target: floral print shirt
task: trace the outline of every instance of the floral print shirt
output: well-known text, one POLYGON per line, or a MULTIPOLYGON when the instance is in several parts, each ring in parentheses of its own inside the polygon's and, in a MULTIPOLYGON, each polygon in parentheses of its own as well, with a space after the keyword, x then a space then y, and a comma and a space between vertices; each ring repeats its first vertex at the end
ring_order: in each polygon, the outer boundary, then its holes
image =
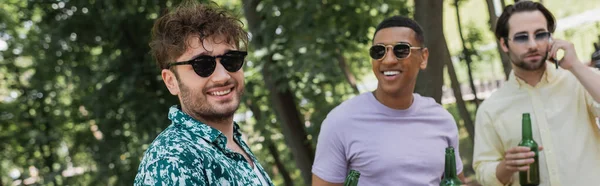
MULTIPOLYGON (((219 186, 262 186, 261 182, 258 176, 250 165, 241 154, 226 148, 227 139, 220 131, 213 128, 194 119, 185 113, 177 105, 171 107, 169 111, 168 117, 173 123, 159 134, 146 151, 134 181, 134 185, 196 185, 219 186)), ((249 156, 260 173, 269 186, 273 186, 273 183, 246 143, 242 139, 238 124, 234 123, 234 139, 249 156)))

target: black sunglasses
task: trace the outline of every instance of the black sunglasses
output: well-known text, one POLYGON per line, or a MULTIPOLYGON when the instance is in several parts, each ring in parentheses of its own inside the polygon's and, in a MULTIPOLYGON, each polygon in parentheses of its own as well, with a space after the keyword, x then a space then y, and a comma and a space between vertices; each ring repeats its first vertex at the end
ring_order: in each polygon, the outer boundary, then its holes
POLYGON ((220 62, 227 71, 232 72, 236 72, 242 68, 247 52, 243 51, 231 51, 219 56, 213 56, 201 55, 195 58, 188 61, 169 63, 168 68, 178 65, 192 65, 194 70, 199 76, 204 77, 208 77, 215 71, 216 65, 216 59, 220 57, 220 62))
POLYGON ((399 59, 407 58, 411 53, 411 49, 422 49, 422 47, 413 47, 408 43, 401 42, 396 44, 392 46, 392 45, 377 44, 372 46, 369 51, 370 53, 371 58, 378 60, 383 59, 387 52, 387 47, 392 47, 394 55, 399 59))
MULTIPOLYGON (((508 39, 518 44, 524 44, 529 42, 530 38, 529 34, 516 34, 511 40, 510 38, 508 39)), ((538 42, 541 41, 549 41, 551 34, 550 32, 539 32, 534 35, 534 40, 538 42)))

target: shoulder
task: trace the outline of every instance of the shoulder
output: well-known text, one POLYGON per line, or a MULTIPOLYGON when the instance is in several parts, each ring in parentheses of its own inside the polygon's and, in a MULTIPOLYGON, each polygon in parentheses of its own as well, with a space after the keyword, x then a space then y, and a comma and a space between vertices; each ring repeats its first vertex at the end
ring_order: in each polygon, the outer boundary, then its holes
POLYGON ((489 123, 486 121, 492 120, 491 116, 498 116, 510 109, 515 104, 511 104, 516 101, 523 100, 522 96, 516 96, 523 94, 518 92, 518 90, 513 87, 514 85, 506 83, 505 85, 499 88, 495 91, 487 98, 483 101, 481 103, 477 109, 475 119, 475 125, 482 125, 482 123, 489 123))
POLYGON ((360 110, 361 109, 357 106, 364 106, 371 101, 369 97, 373 97, 372 92, 366 92, 353 97, 343 102, 339 105, 334 108, 329 114, 329 115, 342 113, 349 112, 355 112, 360 110))
POLYGON ((454 124, 454 118, 450 112, 440 104, 436 102, 434 98, 422 96, 418 93, 414 93, 414 104, 417 104, 418 113, 424 117, 440 118, 444 120, 449 121, 454 124))
POLYGON ((351 116, 359 113, 367 107, 369 106, 370 102, 370 97, 372 93, 370 92, 366 92, 351 98, 343 102, 339 105, 333 108, 327 115, 324 122, 335 120, 336 121, 344 120, 348 120, 348 116, 351 116))
POLYGON ((181 163, 191 163, 191 161, 196 159, 193 152, 195 150, 202 150, 197 148, 197 145, 182 131, 178 128, 173 125, 171 125, 159 134, 149 146, 147 150, 145 151, 141 166, 149 166, 154 163, 158 162, 162 160, 166 160, 173 161, 181 163))
POLYGON ((447 112, 443 112, 441 113, 446 113, 448 112, 443 108, 443 106, 435 101, 436 100, 430 97, 422 96, 420 94, 416 93, 414 93, 413 96, 414 96, 414 100, 413 102, 415 105, 416 103, 419 110, 428 109, 436 109, 434 110, 438 112, 434 112, 438 114, 441 109, 447 112))

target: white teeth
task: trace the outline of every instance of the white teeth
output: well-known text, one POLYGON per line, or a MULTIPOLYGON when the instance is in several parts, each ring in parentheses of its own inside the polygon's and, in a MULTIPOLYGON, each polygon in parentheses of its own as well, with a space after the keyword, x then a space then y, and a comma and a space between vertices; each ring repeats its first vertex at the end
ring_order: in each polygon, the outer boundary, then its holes
POLYGON ((399 71, 384 71, 383 74, 387 76, 389 76, 396 75, 400 73, 399 71))
POLYGON ((211 95, 218 96, 220 96, 225 95, 231 92, 231 89, 227 89, 229 90, 220 91, 216 91, 208 93, 211 95))

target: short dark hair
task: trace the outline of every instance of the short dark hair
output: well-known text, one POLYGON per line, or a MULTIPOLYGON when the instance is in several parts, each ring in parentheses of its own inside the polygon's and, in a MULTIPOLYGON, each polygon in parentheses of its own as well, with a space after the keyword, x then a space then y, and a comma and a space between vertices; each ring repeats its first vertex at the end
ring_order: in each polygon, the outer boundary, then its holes
POLYGON ((539 11, 543 14, 547 21, 547 28, 550 33, 554 32, 556 28, 556 22, 555 18, 552 13, 539 2, 525 1, 519 1, 513 5, 509 5, 505 7, 501 15, 498 19, 497 24, 495 30, 495 35, 497 39, 504 38, 508 37, 509 29, 508 21, 513 14, 521 12, 534 11, 539 11))
POLYGON ((425 45, 425 41, 423 29, 421 27, 417 22, 409 18, 401 16, 395 16, 384 19, 376 28, 376 30, 373 36, 373 39, 379 30, 392 27, 406 27, 412 29, 416 34, 416 38, 415 38, 423 47, 425 45))
POLYGON ((160 69, 167 69, 169 63, 170 63, 185 52, 189 46, 187 39, 191 37, 198 37, 199 41, 212 37, 224 37, 226 44, 231 44, 239 48, 240 42, 246 47, 248 39, 248 34, 243 28, 243 23, 237 18, 231 15, 224 9, 219 7, 215 3, 201 4, 193 0, 185 0, 172 10, 156 20, 152 29, 152 37, 149 44, 152 56, 156 59, 156 63, 160 69))

